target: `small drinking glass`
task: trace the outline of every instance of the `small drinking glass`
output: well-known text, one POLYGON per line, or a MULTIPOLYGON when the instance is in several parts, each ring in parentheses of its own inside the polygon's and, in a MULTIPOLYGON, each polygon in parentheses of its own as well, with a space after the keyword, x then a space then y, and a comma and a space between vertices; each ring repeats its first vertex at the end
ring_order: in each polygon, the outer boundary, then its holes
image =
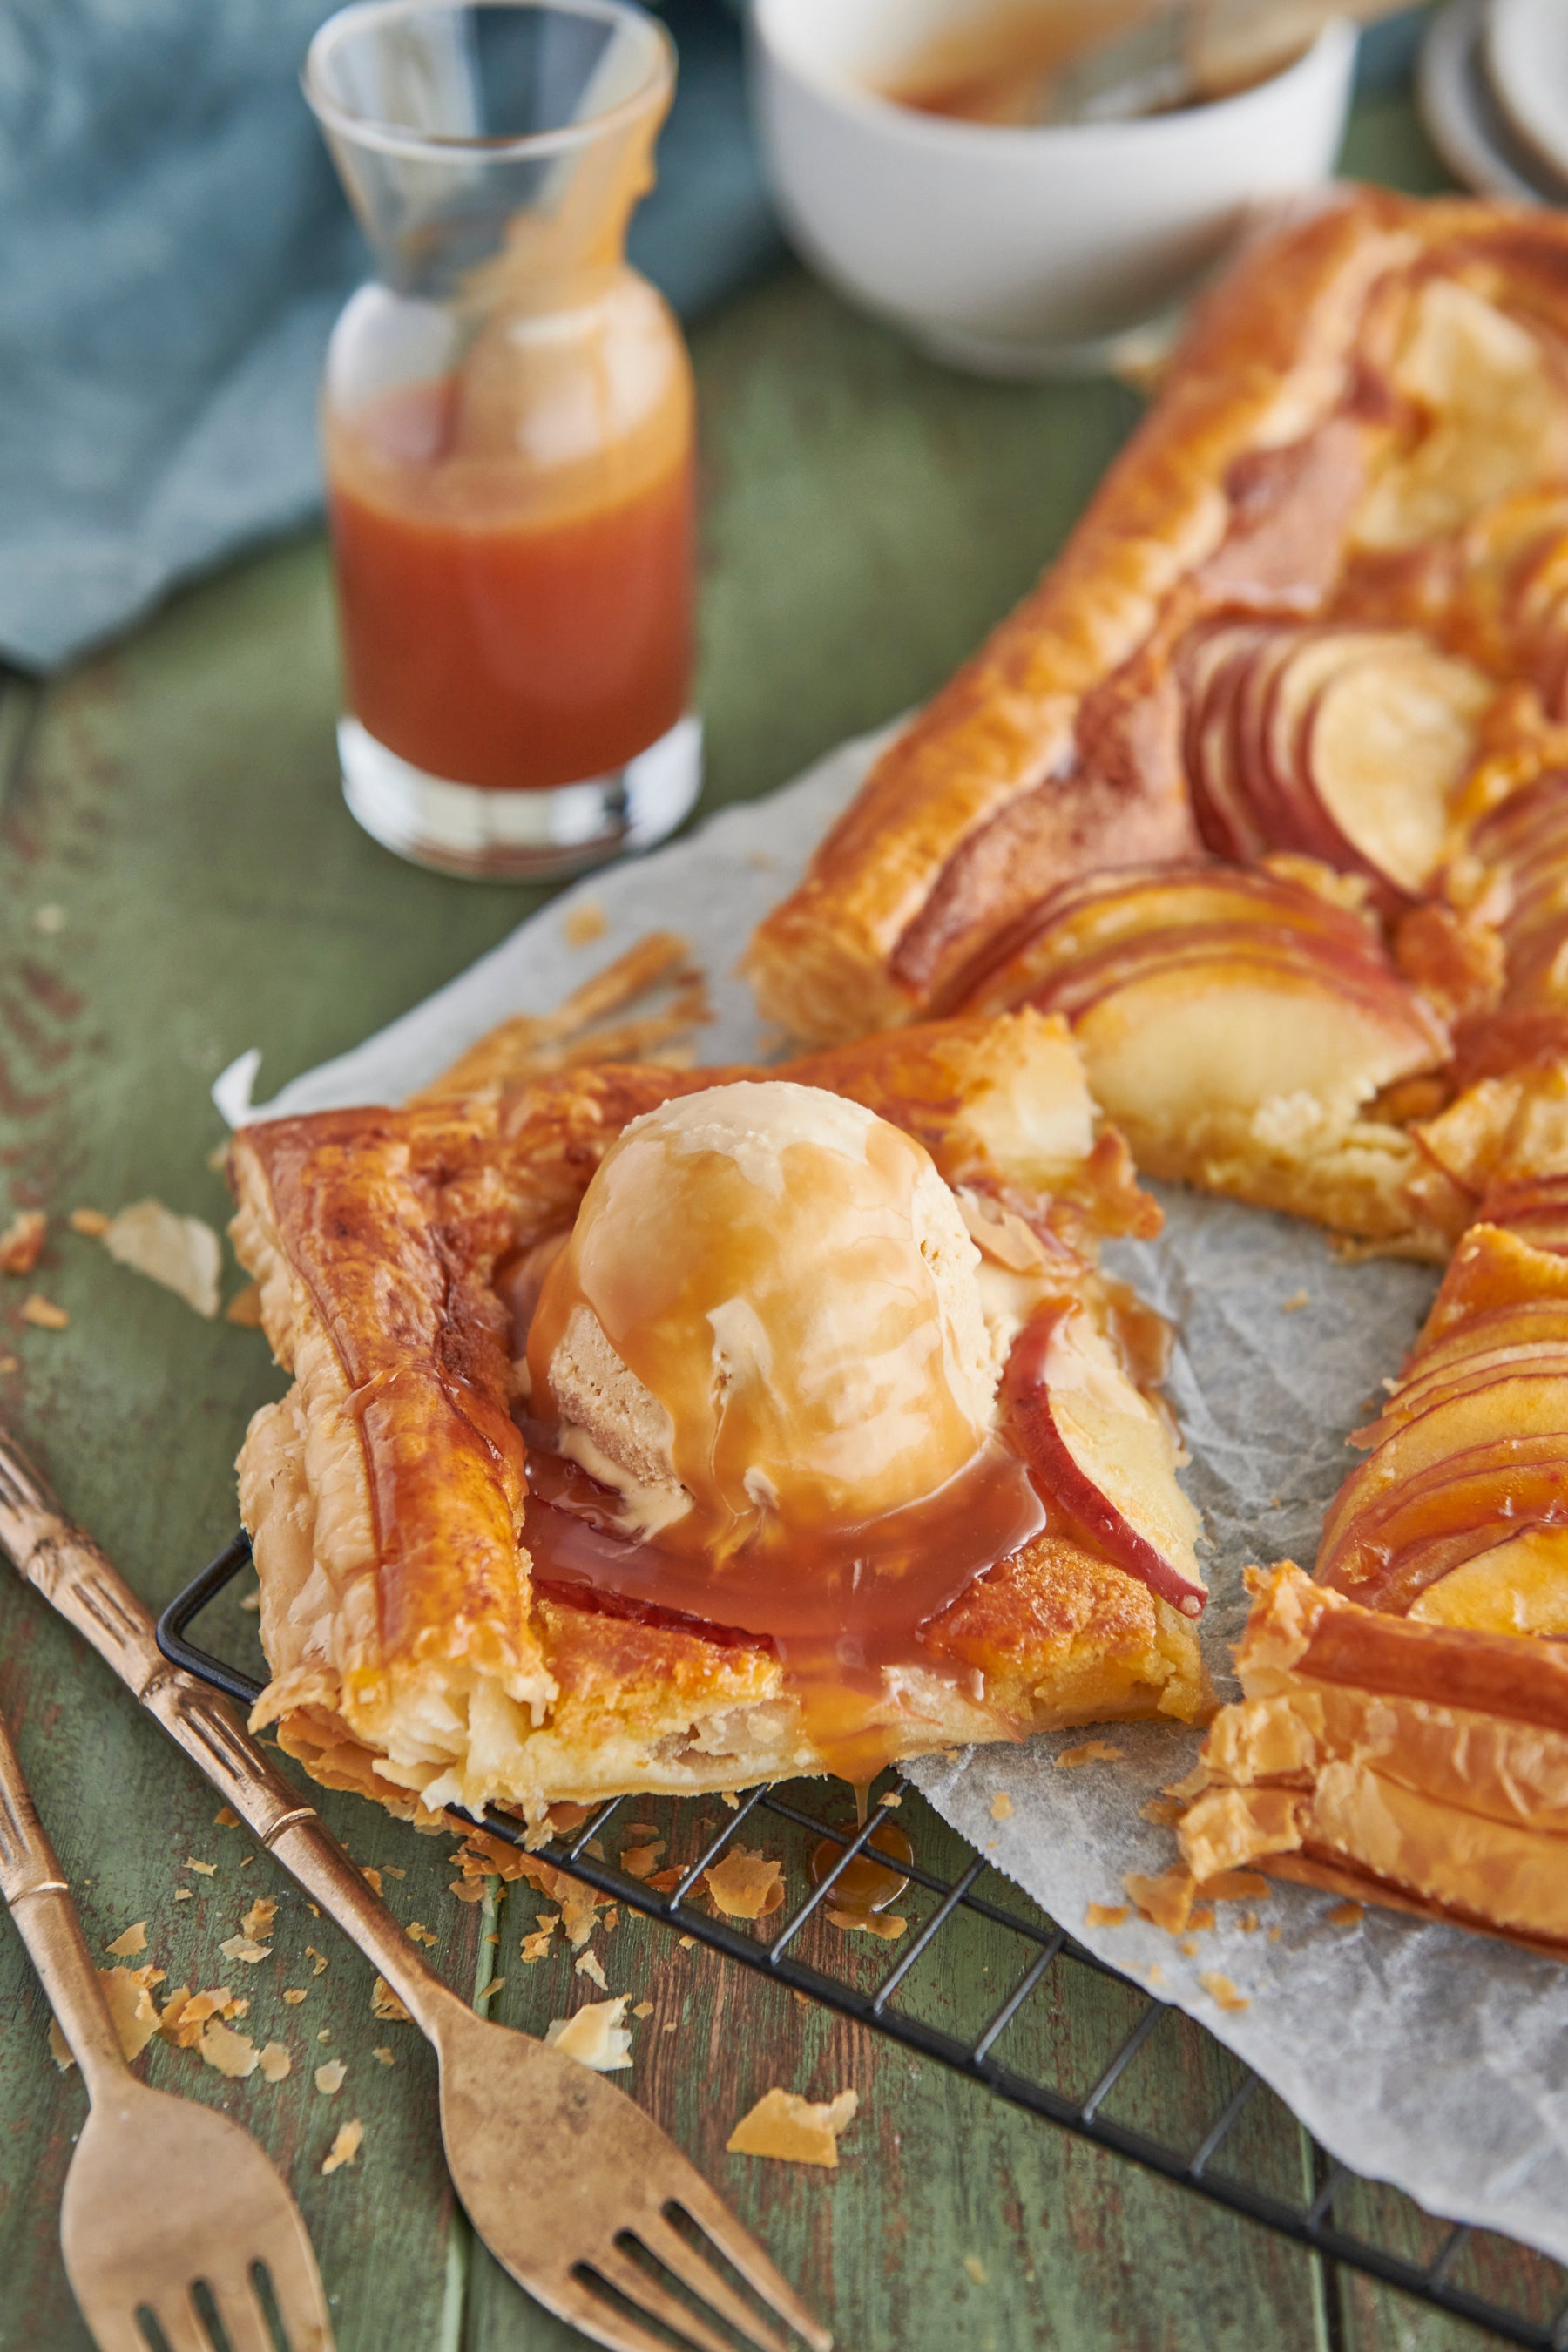
POLYGON ((694 404, 689 358, 668 305, 624 257, 629 216, 654 179, 653 148, 674 89, 675 52, 662 26, 626 0, 362 0, 329 19, 310 46, 303 86, 375 257, 376 278, 352 296, 331 338, 322 404, 323 444, 346 689, 339 742, 345 800, 359 823, 387 847, 426 866, 480 878, 532 878, 571 872, 666 836, 692 806, 700 783, 700 726, 689 708, 692 666, 694 404))

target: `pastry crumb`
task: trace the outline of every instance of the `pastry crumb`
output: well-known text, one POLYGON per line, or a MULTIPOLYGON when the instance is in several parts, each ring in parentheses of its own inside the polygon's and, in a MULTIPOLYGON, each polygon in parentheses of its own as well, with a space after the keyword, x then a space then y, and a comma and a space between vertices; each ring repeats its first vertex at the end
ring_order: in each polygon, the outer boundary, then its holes
POLYGON ((574 1963, 574 1972, 586 1978, 602 1990, 608 1992, 608 1989, 602 1965, 596 1954, 590 1950, 584 1950, 574 1963))
POLYGON ((37 1328, 52 1330, 60 1330, 68 1327, 70 1320, 69 1313, 41 1294, 36 1292, 29 1295, 19 1311, 23 1320, 37 1328))
POLYGON ((1158 1826, 1174 1826, 1182 1817, 1184 1808, 1176 1800, 1164 1796, 1155 1796, 1140 1809, 1140 1818, 1158 1826))
POLYGON ((68 1218, 68 1226, 79 1235, 89 1238, 99 1238, 108 1228, 111 1219, 102 1212, 86 1207, 71 1210, 68 1218))
POLYGON ((504 1988, 506 1981, 505 1977, 493 1977, 475 1995, 475 2003, 488 2000, 504 1988))
POLYGON ((184 1866, 204 1876, 211 1876, 216 1874, 216 1864, 188 1857, 184 1866))
POLYGON ((218 1811, 214 1817, 214 1825, 227 1828, 237 1828, 241 1826, 239 1816, 226 1803, 218 1811))
POLYGON ((730 1790, 724 1790, 720 1792, 722 1802, 732 1811, 738 1809, 739 1801, 739 1797, 736 1791, 730 1790))
POLYGON ((1239 1923, 1242 1932, 1247 1934, 1255 1934, 1260 1929, 1262 1923, 1258 1914, 1254 1911, 1249 1910, 1242 1913, 1239 1923))
POLYGON ((853 1909, 834 1909, 827 1910, 826 1916, 830 1924, 845 1932, 867 1933, 884 1940, 895 1940, 906 1931, 909 1920, 901 1916, 853 1909))
POLYGON ((1282 1925, 1276 1923, 1268 1928, 1268 1940, 1271 1942, 1278 1942, 1282 1937, 1282 1925))
POLYGON ((248 2036, 234 2031, 218 2018, 211 2017, 203 2025, 196 2045, 205 2063, 230 2079, 241 2080, 248 2077, 260 2063, 260 2054, 248 2036))
POLYGON ((144 1951, 147 1948, 146 1920, 135 1922, 104 1948, 109 1953, 118 1958, 128 1958, 144 1951))
POLYGON ((1122 1760, 1125 1752, 1113 1743, 1096 1738, 1078 1744, 1060 1752, 1054 1760, 1057 1769, 1076 1769, 1094 1760, 1122 1760))
POLYGON ((649 2000, 645 2000, 634 2006, 631 2013, 637 2019, 644 2019, 653 2013, 654 2004, 649 2000))
POLYGON ((738 2122, 726 2143, 727 2152, 838 2168, 838 2138, 855 2116, 859 2103, 858 2091, 847 2089, 828 2103, 813 2103, 794 2093, 775 2087, 767 2091, 738 2122))
POLYGON ((1002 1822, 1013 1817, 1014 1808, 1011 1795, 1005 1791, 998 1791, 993 1797, 989 1810, 991 1819, 995 1822, 1002 1822))
POLYGON ((373 2050, 373 2057, 385 2067, 392 2067, 395 2062, 395 2055, 392 2049, 384 2045, 377 2045, 373 2050))
MULTIPOLYGON (((1335 1906, 1326 1915, 1328 1923, 1336 1926, 1351 1927, 1359 1924, 1364 1916, 1364 1906, 1358 1901, 1347 1900, 1335 1906)), ((117 1948, 110 1946, 111 1950, 117 1948)))
POLYGON ((437 1943, 437 1936, 417 1920, 409 1923, 405 1930, 407 1937, 425 1947, 433 1948, 437 1943))
POLYGON ((184 1887, 174 1890, 174 1899, 176 1903, 194 1899, 194 1891, 184 1887))
POLYGON ((521 1943, 521 1955, 525 1964, 532 1965, 546 1958, 553 1939, 552 1928, 545 1928, 523 1937, 521 1943))
POLYGON ((620 1865, 635 1877, 644 1880, 649 1878, 659 1857, 665 1850, 667 1842, 661 1838, 653 1838, 648 1843, 622 1847, 619 1856, 620 1865))
POLYGON ((594 2071, 606 2073, 631 2065, 631 2033, 622 2021, 629 2003, 630 1995, 622 1995, 579 2009, 567 2018, 552 2020, 546 2028, 545 2042, 594 2071))
POLYGON ((315 2087, 322 2095, 335 2096, 346 2077, 346 2064, 340 2059, 333 2059, 326 2062, 316 2069, 314 2074, 315 2087))
POLYGON ((322 2176, 327 2176, 342 2167, 355 2162, 364 2137, 363 2125, 357 2117, 343 2125, 336 2134, 321 2168, 322 2176))
POLYGON ((45 1213, 36 1210, 23 1210, 16 1213, 0 1235, 0 1274, 26 1275, 33 1271, 42 1253, 47 1235, 47 1221, 45 1213))
POLYGON ((1130 1872, 1123 1878, 1123 1888, 1140 1914, 1172 1936, 1179 1935, 1185 1927, 1193 1906, 1197 1884, 1185 1864, 1176 1864, 1157 1876, 1130 1872))
POLYGON ((979 2256, 970 2252, 963 2258, 963 2268, 974 2285, 984 2287, 987 2283, 987 2274, 983 2262, 979 2256))
POLYGON ((328 1958, 314 1948, 308 1945, 306 1948, 306 1956, 313 1960, 313 1975, 319 1976, 326 1970, 329 1965, 328 1958))
POLYGON ((1268 1900, 1272 1893, 1271 1884, 1262 1873, 1247 1869, 1236 1869, 1221 1873, 1203 1882, 1198 1890, 1199 1895, 1211 1903, 1238 1901, 1268 1900))
POLYGON ((103 1247, 114 1260, 177 1295, 204 1319, 213 1320, 218 1313, 222 1247, 216 1231, 197 1218, 179 1214, 151 1198, 132 1205, 113 1217, 100 1237, 103 1247))
POLYGON ((609 927, 607 919, 600 904, 593 898, 581 902, 567 912, 562 926, 567 945, 579 949, 594 943, 606 935, 609 927))
POLYGON ((262 2047, 258 2053, 258 2062, 259 2069, 267 2082, 274 2084, 282 2080, 291 2072, 291 2058, 286 2047, 279 2042, 270 2042, 262 2047))
POLYGON ((1121 1926, 1131 1915, 1129 1906, 1125 1905, 1106 1904, 1091 1901, 1086 1908, 1084 1925, 1092 1927, 1112 1927, 1121 1926))
POLYGON ((696 1938, 689 1934, 683 1934, 678 1939, 679 1948, 683 1949, 689 1949, 695 1947, 696 1938))
POLYGON ((1302 1287, 1280 1301, 1280 1312, 1290 1313, 1299 1311, 1311 1305, 1311 1294, 1302 1287))
POLYGON ((891 1791, 882 1794, 878 1801, 880 1806, 886 1808, 894 1808, 901 1805, 902 1799, 901 1792, 891 1791))
POLYGON ((254 1965, 268 1957, 272 1947, 261 1945, 241 1935, 237 1935, 223 1941, 218 1948, 225 1958, 249 1965, 254 1965))
POLYGON ((243 1916, 240 1924, 244 1936, 254 1940, 259 1940, 270 1933, 279 1906, 275 1899, 258 1896, 243 1916))
POLYGON ((301 2004, 307 1999, 307 1989, 288 1989, 283 1991, 281 1998, 286 2004, 295 2006, 301 2004))
POLYGON ((259 1328, 262 1324, 262 1307, 260 1286, 254 1281, 246 1285, 232 1297, 225 1308, 224 1319, 230 1325, 245 1328, 259 1328))
POLYGON ((1214 1928, 1215 1921, 1215 1910, 1213 1903, 1200 1902, 1194 1904, 1187 1922, 1189 1930, 1194 1934, 1207 1932, 1214 1928))
POLYGON ((409 2011, 382 1975, 377 1974, 371 1995, 372 2016, 382 2021, 411 2021, 409 2011))
POLYGON ((1240 1994, 1228 1977, 1215 1971, 1200 1972, 1198 1981, 1221 2010, 1226 2011, 1237 2011, 1250 2006, 1247 1998, 1240 1994))
POLYGON ((460 1901, 471 1905, 480 1904, 485 1900, 488 1882, 483 1878, 461 1878, 449 1885, 448 1892, 460 1901))
POLYGON ((767 1916, 782 1906, 784 1896, 781 1863, 745 1847, 737 1845, 704 1874, 704 1882, 716 1908, 731 1916, 752 1921, 767 1916))

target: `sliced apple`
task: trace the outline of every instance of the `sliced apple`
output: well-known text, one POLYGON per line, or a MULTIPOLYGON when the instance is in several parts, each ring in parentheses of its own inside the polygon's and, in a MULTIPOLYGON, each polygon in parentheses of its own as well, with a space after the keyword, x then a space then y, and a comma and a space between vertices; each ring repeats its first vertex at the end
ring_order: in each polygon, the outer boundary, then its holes
POLYGON ((1166 961, 1094 999, 1072 1016, 1094 1097, 1149 1160, 1227 1117, 1253 1118, 1272 1102, 1306 1097, 1319 1106, 1319 1122, 1343 1126, 1364 1102, 1394 1080, 1431 1068, 1442 1058, 1442 1045, 1395 983, 1382 996, 1344 983, 1330 966, 1269 961, 1240 951, 1184 961, 1166 961))
POLYGON ((1208 632, 1188 657, 1189 713, 1185 739, 1185 759, 1199 828, 1206 845, 1219 856, 1240 862, 1250 861, 1269 846, 1268 836, 1259 830, 1242 789, 1236 740, 1237 701, 1256 655, 1268 641, 1269 633, 1261 627, 1234 626, 1208 632))
POLYGON ((1200 1517, 1175 1478, 1176 1448, 1169 1423, 1133 1384, 1085 1307, 1068 1305, 1047 1310, 1030 1322, 1013 1348, 1003 1388, 1016 1441, 1040 1488, 1115 1561, 1188 1617, 1198 1615, 1207 1593, 1194 1557, 1200 1517))
POLYGON ((1320 1559, 1332 1559, 1342 1533, 1363 1508, 1382 1495, 1436 1464, 1479 1447, 1493 1447, 1501 1460, 1524 1441, 1539 1438, 1559 1439, 1568 1452, 1568 1377, 1557 1374, 1518 1373, 1496 1381, 1469 1394, 1434 1404, 1388 1435, 1343 1484, 1325 1519, 1320 1559))
POLYGON ((1458 1243, 1414 1353, 1451 1337, 1458 1338, 1484 1316, 1558 1302, 1568 1306, 1568 1265, 1543 1265, 1542 1257, 1515 1234, 1488 1221, 1473 1223, 1458 1243))
POLYGON ((1443 855, 1452 799, 1475 758, 1479 720, 1497 691, 1489 679, 1469 664, 1445 655, 1418 635, 1386 646, 1370 638, 1363 657, 1347 663, 1323 685, 1306 720, 1301 759, 1318 802, 1332 825, 1374 871, 1412 898, 1426 884, 1443 855))
POLYGON ((1426 1375, 1406 1380, 1390 1398, 1386 1408, 1375 1421, 1352 1433, 1349 1443, 1361 1447, 1373 1448, 1394 1430, 1434 1404, 1478 1390, 1494 1380, 1521 1371, 1568 1374, 1568 1342, 1553 1348, 1535 1344, 1517 1345, 1480 1353, 1473 1358, 1436 1368, 1426 1375))
POLYGON ((1486 1632, 1550 1638, 1568 1634, 1568 1525, 1533 1527, 1480 1552, 1423 1591, 1406 1613, 1420 1621, 1486 1632))
POLYGON ((1447 1328, 1445 1335, 1428 1343, 1421 1341, 1412 1349, 1401 1377, 1401 1387, 1443 1367, 1458 1364, 1509 1349, 1568 1346, 1568 1303, 1560 1297, 1542 1297, 1498 1307, 1447 1328))
POLYGON ((1427 1584, 1532 1522, 1568 1515, 1568 1440, 1557 1434, 1477 1447, 1446 1460, 1363 1504, 1320 1549, 1315 1580, 1351 1594, 1371 1607, 1398 1612, 1427 1584))
POLYGON ((1127 870, 1070 885, 1043 902, 1025 932, 1016 934, 995 963, 974 981, 960 1010, 988 1014, 1041 1000, 1056 976, 1091 954, 1099 954, 1122 944, 1205 924, 1262 925, 1332 940, 1360 954, 1375 953, 1369 934, 1357 919, 1310 889, 1264 872, 1195 864, 1127 870))

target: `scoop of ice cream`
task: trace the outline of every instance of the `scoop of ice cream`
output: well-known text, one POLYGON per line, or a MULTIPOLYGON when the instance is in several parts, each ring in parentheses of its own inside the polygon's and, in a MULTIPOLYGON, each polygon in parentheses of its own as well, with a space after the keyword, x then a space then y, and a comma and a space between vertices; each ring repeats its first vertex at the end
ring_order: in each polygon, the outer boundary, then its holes
POLYGON ((973 1461, 991 1429, 999 1363, 982 1308, 976 1251, 956 1201, 921 1144, 859 1105, 783 1080, 728 1085, 670 1102, 631 1124, 606 1154, 587 1191, 572 1236, 546 1276, 528 1341, 534 1412, 559 1419, 561 1449, 626 1496, 629 1515, 646 1532, 679 1520, 720 1551, 746 1540, 768 1514, 800 1530, 851 1528, 931 1493, 973 1461))

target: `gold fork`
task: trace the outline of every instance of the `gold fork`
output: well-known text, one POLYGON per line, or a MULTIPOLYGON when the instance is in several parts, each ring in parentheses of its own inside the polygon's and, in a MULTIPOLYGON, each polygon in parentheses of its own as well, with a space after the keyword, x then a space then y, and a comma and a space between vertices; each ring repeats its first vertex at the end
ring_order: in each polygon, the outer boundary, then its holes
POLYGON ((832 2341, 755 2242, 662 2130, 623 2093, 577 2062, 516 2031, 482 2020, 437 1978, 295 1787, 277 1772, 223 1698, 162 1658, 149 1614, 89 1537, 68 1521, 7 1433, 0 1429, 0 1543, 26 1580, 91 1643, 270 1850, 392 1987, 438 2054, 442 2136, 452 2181, 479 2235, 513 2278, 549 2308, 613 2352, 668 2352, 643 2321, 656 2319, 700 2352, 733 2352, 731 2343, 674 2291, 679 2284, 760 2352, 789 2352, 785 2336, 738 2294, 710 2259, 713 2251, 816 2352, 831 2352, 832 2341))
POLYGON ((210 2352, 211 2338, 193 2299, 193 2284, 205 2283, 234 2352, 271 2352, 272 2336, 256 2292, 254 2265, 264 2264, 291 2352, 331 2352, 332 2336, 310 2242, 291 2195, 260 2148, 240 2126, 218 2113, 143 2084, 127 2064, 63 1875, 31 1799, 4 1722, 0 1718, 0 1887, 83 2076, 91 2105, 67 2176, 61 2215, 61 2251, 73 2293, 100 2352, 147 2352, 137 2313, 150 2309, 173 2352, 210 2352))

